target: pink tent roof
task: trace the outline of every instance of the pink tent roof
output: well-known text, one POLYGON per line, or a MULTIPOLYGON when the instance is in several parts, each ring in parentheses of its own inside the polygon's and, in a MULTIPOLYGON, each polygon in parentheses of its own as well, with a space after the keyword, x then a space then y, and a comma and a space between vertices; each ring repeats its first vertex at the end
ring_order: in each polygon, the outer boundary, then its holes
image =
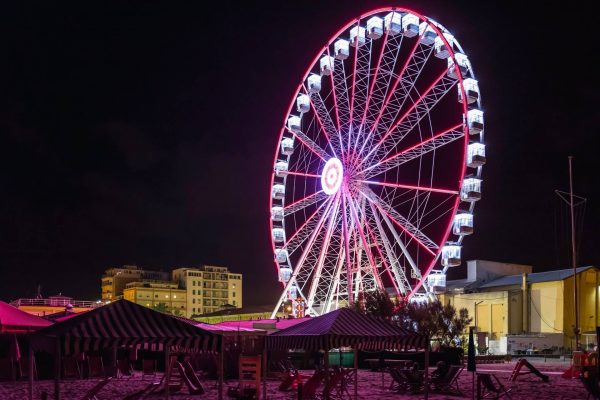
POLYGON ((24 332, 36 330, 53 324, 51 322, 39 317, 26 313, 0 300, 0 332, 24 332))

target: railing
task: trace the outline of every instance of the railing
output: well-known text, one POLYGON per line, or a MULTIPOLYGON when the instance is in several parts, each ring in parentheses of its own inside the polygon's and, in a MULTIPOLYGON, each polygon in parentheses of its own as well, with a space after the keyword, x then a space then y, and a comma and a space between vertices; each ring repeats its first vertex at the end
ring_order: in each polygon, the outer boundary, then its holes
POLYGON ((105 303, 93 301, 89 301, 66 299, 50 299, 22 298, 12 301, 10 304, 16 307, 25 306, 58 306, 65 307, 69 304, 76 308, 94 308, 102 305, 105 303))

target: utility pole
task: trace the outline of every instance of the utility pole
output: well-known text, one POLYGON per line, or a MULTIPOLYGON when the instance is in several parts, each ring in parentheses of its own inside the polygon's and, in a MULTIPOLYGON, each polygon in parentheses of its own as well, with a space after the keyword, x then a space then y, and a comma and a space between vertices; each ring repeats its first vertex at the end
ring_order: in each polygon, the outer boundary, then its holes
POLYGON ((571 231, 572 253, 572 262, 574 285, 574 302, 575 322, 574 326, 575 346, 576 351, 580 349, 580 333, 579 324, 578 301, 577 284, 576 253, 575 228, 574 209, 573 179, 572 172, 572 156, 569 156, 569 168, 570 190, 570 199, 571 223, 571 231))

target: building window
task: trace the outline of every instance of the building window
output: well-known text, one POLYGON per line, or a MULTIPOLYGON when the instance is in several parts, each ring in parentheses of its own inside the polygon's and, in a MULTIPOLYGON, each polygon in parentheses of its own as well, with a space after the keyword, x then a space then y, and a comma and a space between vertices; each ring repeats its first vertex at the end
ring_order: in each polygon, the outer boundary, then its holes
POLYGON ((232 295, 232 297, 236 297, 236 292, 233 292, 232 295))
POLYGON ((195 304, 195 298, 193 298, 192 301, 193 304, 195 304))
POLYGON ((196 308, 193 308, 193 312, 195 313, 196 312, 196 308))
POLYGON ((196 295, 196 290, 191 291, 193 292, 193 295, 196 295))

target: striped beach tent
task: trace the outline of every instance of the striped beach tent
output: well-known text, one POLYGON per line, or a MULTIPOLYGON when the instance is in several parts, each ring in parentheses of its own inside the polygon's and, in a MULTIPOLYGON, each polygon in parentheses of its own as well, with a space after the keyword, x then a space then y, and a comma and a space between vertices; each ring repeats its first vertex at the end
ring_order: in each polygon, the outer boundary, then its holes
POLYGON ((220 347, 221 336, 185 322, 167 314, 161 313, 126 300, 118 300, 90 311, 77 315, 36 332, 35 337, 39 343, 59 340, 63 354, 71 354, 88 351, 93 351, 113 347, 124 347, 170 346, 184 349, 210 351, 217 351, 220 347))
POLYGON ((266 349, 280 350, 293 349, 316 350, 323 350, 327 351, 334 348, 347 347, 365 350, 372 350, 395 349, 399 350, 412 349, 425 349, 427 342, 426 337, 404 329, 380 318, 362 314, 348 308, 341 308, 318 317, 312 318, 302 323, 269 335, 266 339, 266 349))

